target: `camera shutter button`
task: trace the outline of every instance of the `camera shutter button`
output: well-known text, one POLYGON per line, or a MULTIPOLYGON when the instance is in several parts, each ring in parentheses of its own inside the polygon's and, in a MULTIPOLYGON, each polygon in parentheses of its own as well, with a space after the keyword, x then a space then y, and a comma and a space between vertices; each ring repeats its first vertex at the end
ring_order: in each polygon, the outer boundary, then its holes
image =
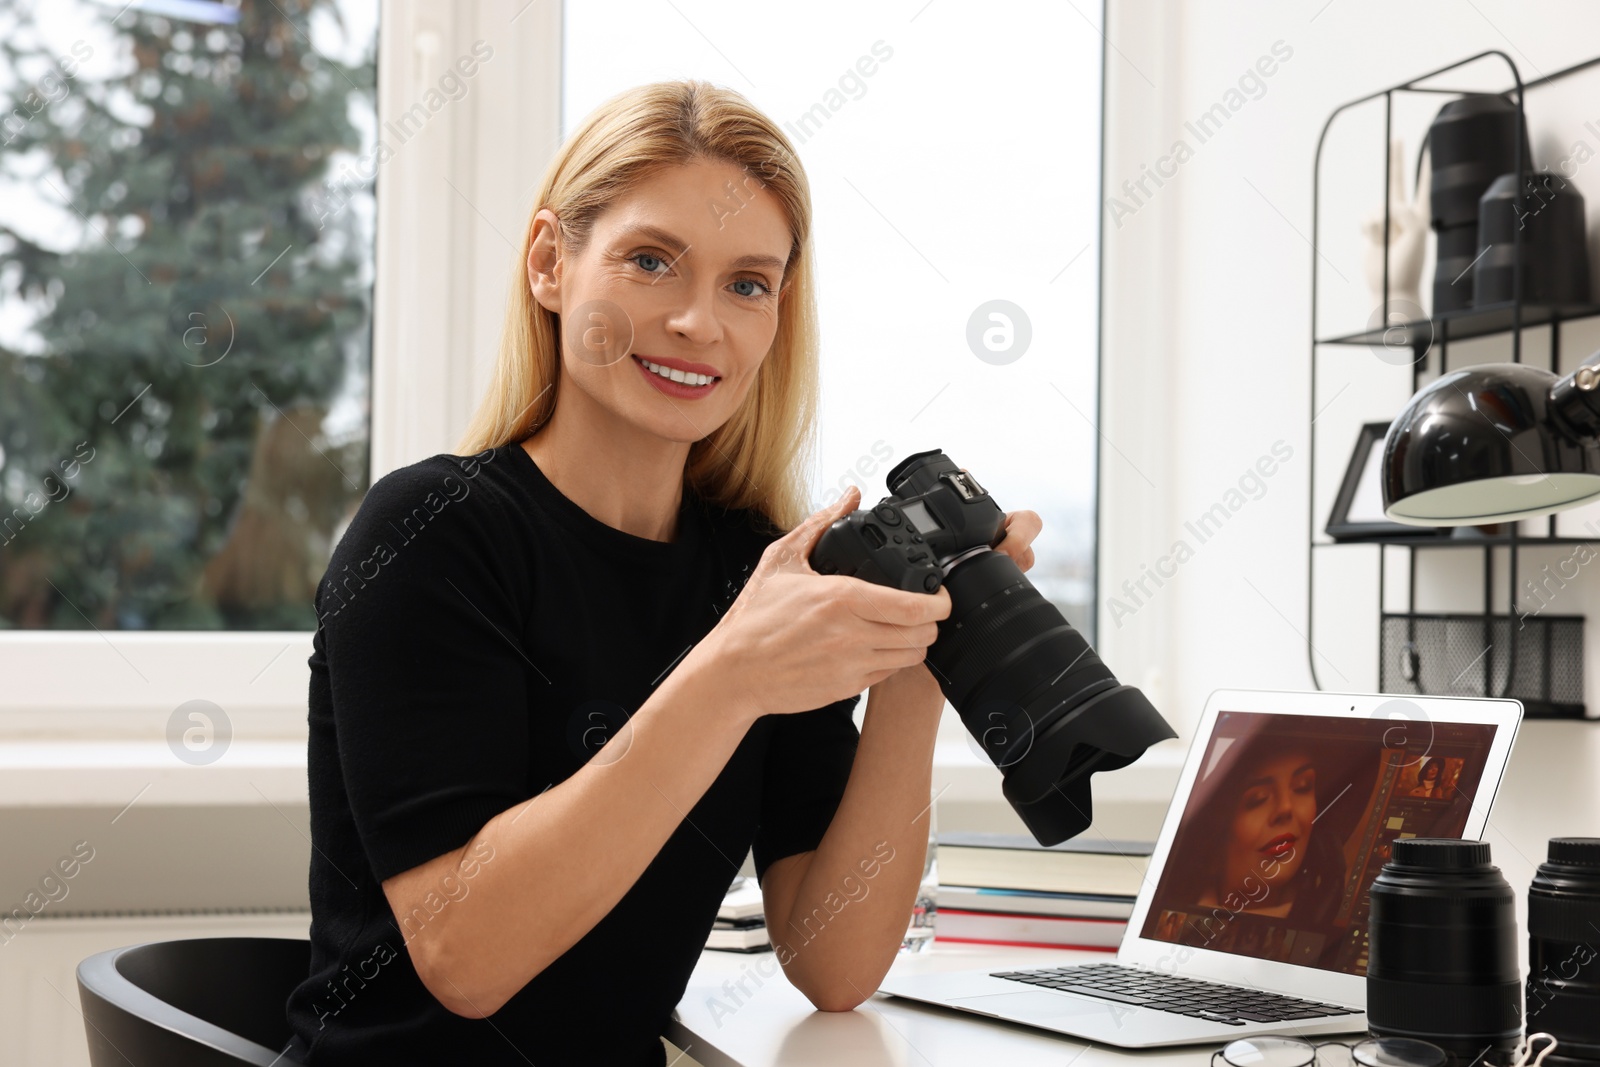
POLYGON ((892 526, 896 526, 900 525, 900 517, 894 508, 888 505, 883 505, 875 509, 876 516, 887 525, 892 526))

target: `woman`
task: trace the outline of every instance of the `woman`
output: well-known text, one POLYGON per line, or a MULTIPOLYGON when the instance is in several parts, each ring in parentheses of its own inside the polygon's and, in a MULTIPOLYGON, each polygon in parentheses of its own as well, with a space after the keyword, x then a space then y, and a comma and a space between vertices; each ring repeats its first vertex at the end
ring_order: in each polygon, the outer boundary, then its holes
MULTIPOLYGON (((786 977, 821 1010, 850 1010, 874 992, 902 940, 923 866, 932 751, 943 695, 922 661, 950 607, 948 593, 911 593, 812 571, 805 560, 826 525, 858 507, 859 491, 807 518, 801 477, 814 423, 817 355, 808 184, 784 135, 738 94, 692 80, 645 85, 608 100, 575 131, 550 166, 523 238, 494 380, 458 449, 391 472, 371 487, 319 586, 310 711, 312 967, 289 1001, 293 1054, 310 1062, 495 1062, 664 1064, 661 1031, 682 994, 730 879, 752 850, 770 934, 786 977), (877 890, 839 903, 846 878, 877 890), (859 734, 851 711, 871 688, 859 734)), ((1011 512, 1000 548, 1027 570, 1039 516, 1011 512)))
POLYGON ((1420 765, 1417 772, 1417 785, 1410 790, 1410 797, 1431 798, 1444 796, 1441 778, 1443 767, 1443 760, 1431 757, 1420 765))
POLYGON ((1255 736, 1235 740, 1195 792, 1196 813, 1185 821, 1182 836, 1166 866, 1183 882, 1164 906, 1188 906, 1211 919, 1211 930, 1239 915, 1287 918, 1292 928, 1310 928, 1326 924, 1339 900, 1346 866, 1336 837, 1318 824, 1318 764, 1313 745, 1300 738, 1255 736))

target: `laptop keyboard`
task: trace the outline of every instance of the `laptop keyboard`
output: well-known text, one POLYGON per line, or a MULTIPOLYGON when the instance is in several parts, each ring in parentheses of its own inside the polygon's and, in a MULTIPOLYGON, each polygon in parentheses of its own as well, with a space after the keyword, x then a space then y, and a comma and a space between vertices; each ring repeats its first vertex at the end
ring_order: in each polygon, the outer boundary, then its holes
POLYGON ((990 973, 994 977, 1231 1025, 1311 1019, 1359 1013, 1343 1006, 1306 1000, 1285 995, 1107 963, 990 973))

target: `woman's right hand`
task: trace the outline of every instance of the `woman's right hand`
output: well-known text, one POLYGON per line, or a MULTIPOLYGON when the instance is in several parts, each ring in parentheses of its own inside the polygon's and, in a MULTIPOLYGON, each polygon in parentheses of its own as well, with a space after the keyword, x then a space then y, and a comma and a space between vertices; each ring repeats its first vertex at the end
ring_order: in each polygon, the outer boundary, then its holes
POLYGON ((811 710, 857 694, 903 668, 921 663, 937 635, 937 621, 949 616, 951 600, 943 586, 934 594, 893 589, 853 577, 819 574, 808 565, 810 551, 830 524, 857 509, 860 491, 852 486, 838 503, 815 512, 793 530, 769 544, 736 600, 689 656, 719 672, 734 698, 754 716, 811 710))

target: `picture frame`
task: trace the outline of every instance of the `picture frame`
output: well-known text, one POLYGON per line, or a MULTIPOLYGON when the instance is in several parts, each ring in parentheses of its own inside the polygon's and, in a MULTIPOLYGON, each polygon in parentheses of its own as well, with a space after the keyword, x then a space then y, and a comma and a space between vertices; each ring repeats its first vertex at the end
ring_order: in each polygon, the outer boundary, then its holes
POLYGON ((1390 538, 1450 538, 1454 531, 1452 527, 1425 527, 1398 523, 1383 517, 1381 481, 1382 444, 1391 422, 1367 422, 1361 425, 1324 531, 1335 541, 1380 540, 1390 538))

